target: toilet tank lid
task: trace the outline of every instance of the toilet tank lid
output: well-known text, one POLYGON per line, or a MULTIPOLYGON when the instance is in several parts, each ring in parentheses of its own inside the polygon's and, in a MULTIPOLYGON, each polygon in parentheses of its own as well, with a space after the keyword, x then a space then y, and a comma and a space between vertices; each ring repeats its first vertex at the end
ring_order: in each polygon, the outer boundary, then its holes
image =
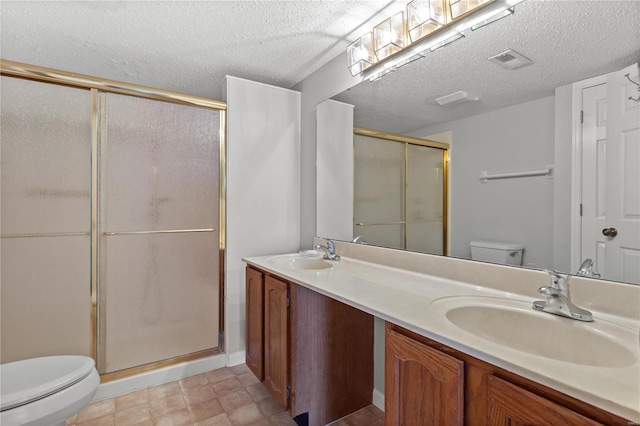
POLYGON ((500 250, 520 250, 524 249, 524 245, 515 243, 511 243, 490 241, 485 241, 475 240, 470 242, 470 246, 474 247, 485 248, 500 250))
POLYGON ((88 376, 94 368, 95 362, 91 357, 70 355, 68 356, 52 356, 35 358, 13 362, 0 365, 0 411, 10 409, 50 395, 71 386, 88 376))

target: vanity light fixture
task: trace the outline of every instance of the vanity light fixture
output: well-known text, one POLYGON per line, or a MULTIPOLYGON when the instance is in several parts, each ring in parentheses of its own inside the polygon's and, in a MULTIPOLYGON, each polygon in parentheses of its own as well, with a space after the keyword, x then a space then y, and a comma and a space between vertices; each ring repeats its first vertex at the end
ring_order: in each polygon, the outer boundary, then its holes
POLYGON ((450 0, 449 2, 450 6, 451 18, 456 19, 465 14, 475 9, 481 5, 491 0, 450 0))
POLYGON ((353 76, 355 76, 363 72, 374 64, 374 58, 372 34, 370 31, 364 35, 347 47, 348 68, 353 76))
POLYGON ((411 42, 417 41, 441 27, 446 23, 445 4, 444 0, 415 0, 407 5, 407 24, 408 34, 411 42))
POLYGON ((375 80, 386 74, 425 56, 427 52, 437 50, 456 40, 463 38, 465 31, 478 29, 503 17, 513 15, 514 6, 525 0, 413 0, 407 6, 406 21, 402 12, 396 14, 376 26, 373 31, 364 35, 347 47, 347 56, 348 68, 353 76, 361 75, 363 79, 375 80))
POLYGON ((375 55, 378 60, 382 60, 403 49, 405 45, 405 25, 403 12, 399 12, 384 21, 373 29, 373 40, 375 55))

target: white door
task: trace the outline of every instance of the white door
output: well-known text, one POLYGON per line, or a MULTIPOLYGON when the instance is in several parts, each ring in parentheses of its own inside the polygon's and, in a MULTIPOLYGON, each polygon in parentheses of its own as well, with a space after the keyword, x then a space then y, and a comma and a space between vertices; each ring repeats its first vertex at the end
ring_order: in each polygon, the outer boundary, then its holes
POLYGON ((608 75, 606 84, 583 89, 583 104, 584 120, 583 125, 582 234, 582 259, 591 258, 595 261, 594 271, 600 273, 604 279, 640 284, 640 102, 628 98, 638 96, 636 86, 624 76, 628 73, 633 80, 638 81, 638 67, 634 65, 623 70, 608 75))

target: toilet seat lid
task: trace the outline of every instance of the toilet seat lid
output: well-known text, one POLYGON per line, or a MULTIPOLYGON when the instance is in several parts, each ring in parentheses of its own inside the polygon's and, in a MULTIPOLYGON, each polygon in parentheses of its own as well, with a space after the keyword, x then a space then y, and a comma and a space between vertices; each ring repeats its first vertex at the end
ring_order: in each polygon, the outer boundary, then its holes
POLYGON ((13 362, 0 365, 0 411, 2 411, 19 406, 55 393, 76 383, 90 374, 95 364, 92 358, 84 356, 49 356, 13 362))

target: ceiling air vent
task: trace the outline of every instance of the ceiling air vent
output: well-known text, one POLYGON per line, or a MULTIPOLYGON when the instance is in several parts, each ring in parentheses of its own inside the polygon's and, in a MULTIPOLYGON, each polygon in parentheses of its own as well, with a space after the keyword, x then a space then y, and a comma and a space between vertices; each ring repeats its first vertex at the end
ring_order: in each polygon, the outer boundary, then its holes
POLYGON ((500 66, 509 70, 514 70, 523 67, 532 63, 531 60, 516 52, 510 49, 487 59, 492 62, 500 66))

